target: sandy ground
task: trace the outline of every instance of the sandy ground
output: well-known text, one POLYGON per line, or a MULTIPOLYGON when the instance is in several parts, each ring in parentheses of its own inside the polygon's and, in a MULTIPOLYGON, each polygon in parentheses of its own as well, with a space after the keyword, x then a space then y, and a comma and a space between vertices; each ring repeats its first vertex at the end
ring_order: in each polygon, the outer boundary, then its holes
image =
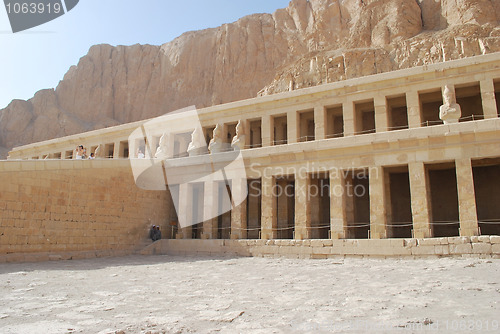
POLYGON ((198 258, 163 256, 129 256, 131 257, 21 264, 0 264, 0 333, 253 333, 321 333, 325 332, 350 333, 453 333, 457 332, 500 333, 500 260, 458 259, 449 258, 412 260, 375 259, 303 260, 255 258, 198 258))

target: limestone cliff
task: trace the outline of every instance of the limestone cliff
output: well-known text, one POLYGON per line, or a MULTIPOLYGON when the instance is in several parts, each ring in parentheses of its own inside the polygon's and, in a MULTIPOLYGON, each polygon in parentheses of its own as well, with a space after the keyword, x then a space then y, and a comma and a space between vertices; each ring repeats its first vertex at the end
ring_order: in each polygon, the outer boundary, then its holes
POLYGON ((29 101, 15 100, 0 112, 0 157, 5 157, 7 148, 38 141, 147 118, 190 105, 201 107, 269 94, 408 67, 500 51, 500 0, 292 0, 287 8, 278 10, 273 14, 255 14, 217 28, 185 33, 174 40, 161 46, 144 45, 122 46, 98 45, 92 47, 76 66, 72 66, 56 88, 38 91, 29 101))

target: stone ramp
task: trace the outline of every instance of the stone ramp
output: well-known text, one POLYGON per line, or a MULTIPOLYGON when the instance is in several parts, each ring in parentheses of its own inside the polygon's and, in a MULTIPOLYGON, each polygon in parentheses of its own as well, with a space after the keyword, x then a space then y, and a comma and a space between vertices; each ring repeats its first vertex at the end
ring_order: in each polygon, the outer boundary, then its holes
POLYGON ((183 255, 206 256, 244 256, 306 258, 321 259, 349 256, 364 257, 439 257, 449 256, 460 257, 500 258, 500 236, 476 236, 474 237, 452 237, 417 239, 347 239, 335 240, 325 239, 303 240, 227 240, 163 239, 155 242, 141 250, 138 254, 147 255, 183 255))

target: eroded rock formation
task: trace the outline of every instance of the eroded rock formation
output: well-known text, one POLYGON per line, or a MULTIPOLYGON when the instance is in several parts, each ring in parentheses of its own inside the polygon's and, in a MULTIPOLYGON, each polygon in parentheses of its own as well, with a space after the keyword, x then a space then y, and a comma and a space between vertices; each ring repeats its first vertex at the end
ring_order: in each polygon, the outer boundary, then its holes
POLYGON ((70 68, 56 89, 41 90, 29 101, 15 100, 0 112, 0 157, 5 157, 7 150, 15 146, 161 115, 167 112, 191 105, 202 107, 243 99, 404 68, 500 51, 500 0, 292 0, 287 8, 278 10, 273 14, 255 14, 217 28, 185 33, 174 40, 161 46, 144 45, 122 46, 94 45, 77 65, 70 68))

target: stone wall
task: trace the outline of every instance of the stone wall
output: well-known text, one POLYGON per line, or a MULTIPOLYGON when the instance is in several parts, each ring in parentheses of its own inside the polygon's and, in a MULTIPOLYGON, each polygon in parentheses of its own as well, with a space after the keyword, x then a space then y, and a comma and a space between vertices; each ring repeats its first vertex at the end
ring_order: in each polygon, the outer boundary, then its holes
POLYGON ((493 258, 500 258, 500 236, 474 236, 472 237, 452 237, 417 239, 343 239, 330 240, 326 239, 306 240, 162 240, 150 245, 141 251, 142 255, 164 254, 173 255, 218 256, 222 255, 235 256, 281 257, 322 259, 355 256, 356 257, 438 257, 447 256, 493 258))
POLYGON ((131 253, 148 245, 148 233, 151 224, 160 225, 165 232, 167 223, 166 192, 154 191, 144 191, 136 187, 128 160, 42 160, 38 161, 0 161, 0 261, 32 261, 122 255, 131 253))

